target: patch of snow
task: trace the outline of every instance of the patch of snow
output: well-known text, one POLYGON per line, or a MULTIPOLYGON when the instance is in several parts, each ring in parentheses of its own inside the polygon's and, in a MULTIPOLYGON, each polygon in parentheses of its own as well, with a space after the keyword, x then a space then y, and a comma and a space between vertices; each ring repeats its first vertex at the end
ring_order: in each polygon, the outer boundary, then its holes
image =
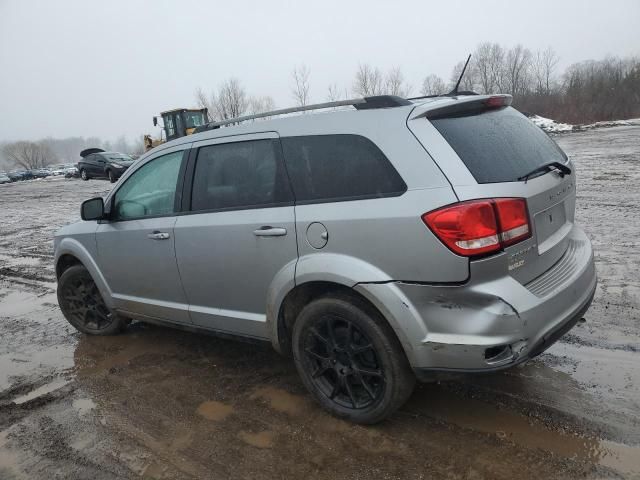
POLYGON ((531 121, 543 130, 548 133, 565 133, 570 132, 574 130, 574 126, 569 124, 563 123, 559 123, 551 119, 550 119, 536 115, 533 115, 529 117, 531 121))
POLYGON ((555 120, 550 119, 536 115, 530 115, 529 118, 532 122, 546 132, 551 134, 566 133, 601 128, 605 128, 623 126, 640 126, 640 118, 626 120, 602 121, 591 124, 586 124, 574 125, 556 122, 555 120))

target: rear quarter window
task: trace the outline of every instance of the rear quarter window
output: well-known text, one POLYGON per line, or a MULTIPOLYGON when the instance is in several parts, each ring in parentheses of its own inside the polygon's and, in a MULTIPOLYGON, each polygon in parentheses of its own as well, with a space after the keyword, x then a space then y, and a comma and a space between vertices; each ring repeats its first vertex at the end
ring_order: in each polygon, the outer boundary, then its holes
POLYGON ((479 113, 432 119, 430 121, 456 152, 478 183, 495 183, 516 181, 537 167, 549 162, 555 161, 565 163, 566 156, 549 136, 520 113, 511 107, 490 110, 479 113))
POLYGON ((406 184, 379 148, 370 140, 361 135, 323 135, 287 137, 281 139, 287 170, 291 180, 297 203, 311 203, 323 201, 338 201, 395 196, 400 195, 406 191, 406 184))

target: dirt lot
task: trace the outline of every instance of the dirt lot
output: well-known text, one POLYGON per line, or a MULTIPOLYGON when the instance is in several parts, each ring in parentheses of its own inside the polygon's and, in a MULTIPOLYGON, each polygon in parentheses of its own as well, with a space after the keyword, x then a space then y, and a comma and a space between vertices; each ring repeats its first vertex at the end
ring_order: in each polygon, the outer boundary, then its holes
POLYGON ((134 323, 126 334, 110 338, 92 338, 74 332, 56 306, 51 234, 60 226, 78 217, 80 200, 108 192, 109 182, 55 179, 0 185, 0 479, 90 478, 94 480, 121 478, 189 479, 194 478, 363 478, 387 479, 434 478, 640 478, 640 239, 640 127, 620 127, 572 134, 557 139, 578 165, 578 219, 594 242, 600 283, 594 304, 582 322, 541 357, 511 371, 419 386, 407 406, 382 425, 367 428, 338 421, 320 411, 304 390, 291 363, 275 354, 268 345, 248 344, 134 323))

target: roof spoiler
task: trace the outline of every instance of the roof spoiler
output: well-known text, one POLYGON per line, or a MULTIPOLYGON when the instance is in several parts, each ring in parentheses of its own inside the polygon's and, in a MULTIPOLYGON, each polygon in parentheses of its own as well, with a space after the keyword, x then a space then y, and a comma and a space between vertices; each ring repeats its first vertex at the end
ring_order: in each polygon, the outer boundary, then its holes
POLYGON ((423 117, 430 119, 440 118, 473 113, 478 113, 485 110, 510 106, 512 103, 512 96, 507 94, 496 95, 458 98, 460 97, 449 97, 450 101, 443 105, 432 109, 428 109, 423 111, 411 119, 423 117))
POLYGON ((100 148, 89 148, 80 152, 80 156, 83 158, 91 154, 98 153, 106 151, 100 148))

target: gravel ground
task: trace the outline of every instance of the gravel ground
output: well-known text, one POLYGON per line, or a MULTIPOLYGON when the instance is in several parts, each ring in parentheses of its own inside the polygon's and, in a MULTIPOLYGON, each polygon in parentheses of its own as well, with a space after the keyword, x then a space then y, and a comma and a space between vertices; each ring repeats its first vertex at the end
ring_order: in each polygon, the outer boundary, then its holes
POLYGON ((640 200, 640 127, 615 127, 556 137, 578 167, 578 220, 593 241, 600 282, 594 303, 583 322, 543 355, 521 367, 500 373, 419 386, 406 406, 385 423, 374 427, 353 426, 322 413, 304 390, 291 363, 275 354, 268 345, 244 343, 135 323, 124 336, 102 338, 80 335, 67 324, 57 307, 51 241, 54 230, 78 217, 80 201, 109 191, 109 182, 54 179, 0 185, 0 479, 133 478, 181 479, 202 478, 383 478, 640 478, 640 301, 638 219, 640 200))

